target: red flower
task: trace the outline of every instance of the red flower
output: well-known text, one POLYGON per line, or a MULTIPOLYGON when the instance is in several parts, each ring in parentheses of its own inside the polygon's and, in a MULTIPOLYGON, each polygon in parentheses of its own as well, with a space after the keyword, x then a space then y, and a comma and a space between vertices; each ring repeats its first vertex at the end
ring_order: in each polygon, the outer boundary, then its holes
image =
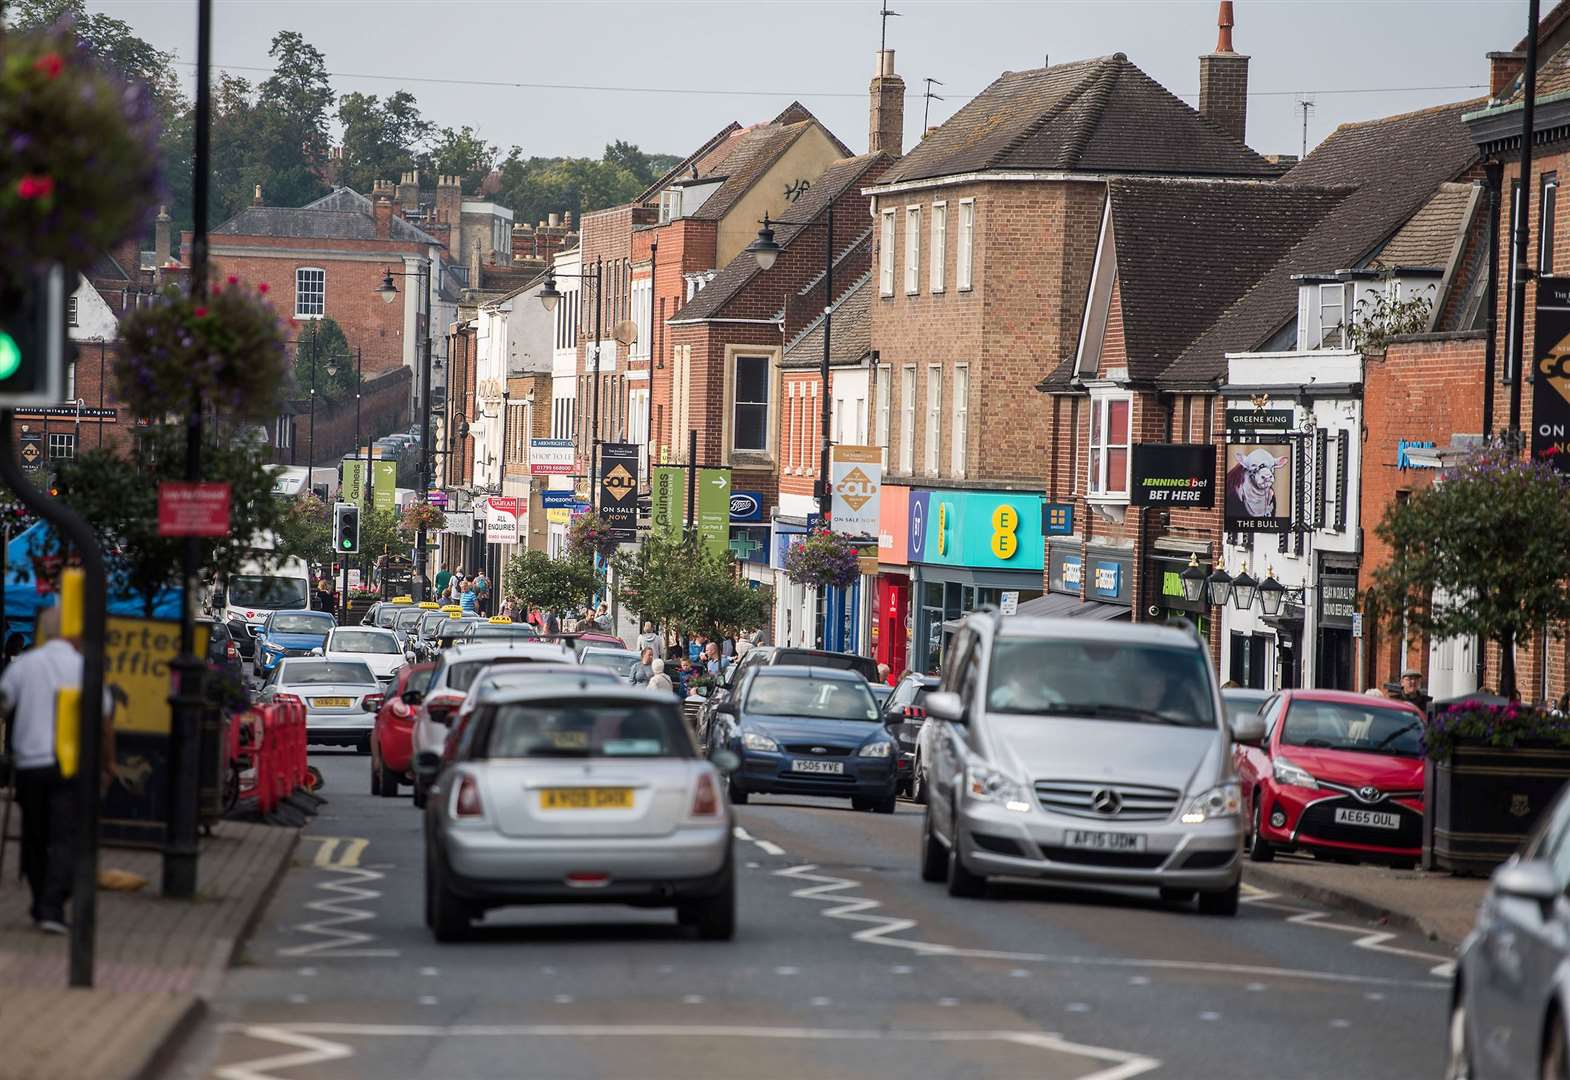
POLYGON ((260 282, 257 287, 258 288, 258 292, 265 295, 269 291, 270 285, 266 282, 260 282))
POLYGON ((21 177, 17 182, 17 193, 20 198, 28 200, 46 198, 53 195, 55 186, 53 178, 44 174, 29 174, 21 177))
POLYGON ((231 286, 239 284, 239 278, 234 275, 229 275, 227 278, 227 283, 231 286))
POLYGON ((207 308, 204 306, 199 306, 194 309, 193 314, 196 318, 201 318, 207 316, 207 308))
POLYGON ((34 70, 39 72, 51 80, 57 77, 63 69, 64 65, 63 59, 58 53, 50 52, 38 58, 33 65, 34 70))

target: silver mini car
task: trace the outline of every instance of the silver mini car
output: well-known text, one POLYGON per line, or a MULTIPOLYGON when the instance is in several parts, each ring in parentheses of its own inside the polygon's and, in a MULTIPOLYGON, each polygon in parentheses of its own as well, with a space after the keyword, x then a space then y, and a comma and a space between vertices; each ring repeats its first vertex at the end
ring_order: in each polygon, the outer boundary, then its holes
POLYGON ((1239 900, 1242 832, 1239 788, 1232 766, 1221 701, 1206 654, 1196 637, 1173 628, 978 614, 967 619, 946 654, 941 687, 926 696, 932 758, 923 762, 929 782, 920 867, 925 880, 946 881, 953 896, 981 896, 988 876, 1028 877, 1111 885, 1149 885, 1173 902, 1198 898, 1201 912, 1235 915, 1239 900))
POLYGON ((438 941, 460 940, 487 909, 520 904, 616 903, 644 907, 675 907, 680 924, 693 926, 704 939, 730 939, 735 927, 735 886, 732 853, 733 823, 720 769, 699 756, 673 697, 585 676, 567 693, 556 679, 541 679, 538 688, 501 688, 483 695, 461 735, 452 759, 430 789, 425 815, 426 921, 438 941))

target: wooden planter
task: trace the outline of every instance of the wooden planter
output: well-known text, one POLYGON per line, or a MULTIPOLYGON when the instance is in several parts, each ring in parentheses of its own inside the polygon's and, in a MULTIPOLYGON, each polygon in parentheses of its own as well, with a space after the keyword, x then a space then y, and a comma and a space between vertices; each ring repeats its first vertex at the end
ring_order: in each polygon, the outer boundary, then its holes
POLYGON ((362 622, 365 614, 376 601, 372 596, 364 598, 352 598, 347 603, 343 625, 357 625, 362 622))
POLYGON ((1513 855, 1570 776, 1570 751, 1529 743, 1509 748, 1460 744, 1448 762, 1429 762, 1425 774, 1425 820, 1424 867, 1458 873, 1484 875, 1513 855))

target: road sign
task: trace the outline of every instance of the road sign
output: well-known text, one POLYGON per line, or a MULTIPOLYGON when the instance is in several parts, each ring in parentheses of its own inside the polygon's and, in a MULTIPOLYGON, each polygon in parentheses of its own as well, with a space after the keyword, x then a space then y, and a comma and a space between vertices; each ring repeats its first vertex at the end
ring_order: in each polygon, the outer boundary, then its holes
POLYGON ((229 535, 231 490, 227 483, 200 483, 164 482, 159 485, 158 502, 158 535, 165 537, 220 537, 229 535))
POLYGON ((1360 640, 1363 636, 1363 613, 1359 612, 1354 612, 1352 616, 1352 637, 1360 640))
POLYGON ((727 552, 730 538, 729 526, 730 518, 731 472, 729 467, 708 467, 697 469, 698 492, 695 506, 697 534, 701 543, 716 555, 727 552))

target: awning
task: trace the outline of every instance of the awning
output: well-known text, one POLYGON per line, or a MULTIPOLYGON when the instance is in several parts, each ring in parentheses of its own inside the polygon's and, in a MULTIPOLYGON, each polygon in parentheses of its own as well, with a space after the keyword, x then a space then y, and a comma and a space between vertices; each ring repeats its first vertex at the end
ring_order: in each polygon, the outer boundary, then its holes
POLYGON ((1020 604, 1017 611, 1018 615, 1033 617, 1086 618, 1098 621, 1112 621, 1130 618, 1130 610, 1127 606, 1082 600, 1074 596, 1058 593, 1047 593, 1040 597, 1020 604))

